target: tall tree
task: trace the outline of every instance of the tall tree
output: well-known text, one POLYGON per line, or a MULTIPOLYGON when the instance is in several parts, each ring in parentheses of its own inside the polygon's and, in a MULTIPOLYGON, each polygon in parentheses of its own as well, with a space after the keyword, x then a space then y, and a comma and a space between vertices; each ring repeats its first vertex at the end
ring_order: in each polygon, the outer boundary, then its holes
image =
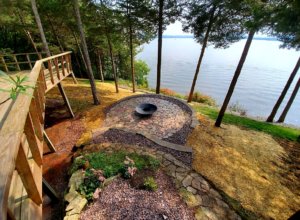
POLYGON ((154 0, 152 6, 154 13, 150 10, 149 10, 151 14, 152 12, 153 21, 157 28, 158 40, 157 62, 157 74, 156 93, 158 94, 160 93, 161 81, 161 73, 162 51, 162 40, 163 32, 166 28, 166 26, 170 24, 175 22, 175 21, 181 14, 183 8, 184 2, 185 1, 177 0, 154 0))
POLYGON ((245 26, 248 31, 248 35, 247 40, 245 45, 240 59, 229 88, 225 97, 224 101, 220 110, 217 118, 215 124, 216 127, 220 127, 222 120, 230 100, 235 88, 237 82, 245 61, 253 39, 255 33, 267 25, 269 21, 270 11, 268 1, 264 0, 246 0, 244 1, 240 1, 240 9, 241 15, 245 17, 245 26))
POLYGON ((81 41, 84 55, 87 66, 87 72, 91 86, 92 93, 94 102, 95 105, 99 105, 100 103, 97 96, 97 92, 95 82, 92 68, 88 50, 86 42, 85 35, 83 28, 83 24, 82 23, 79 9, 78 0, 73 0, 73 5, 77 22, 78 27, 80 34, 81 41))
POLYGON ((35 0, 31 0, 32 10, 34 14, 35 19, 40 33, 41 38, 43 45, 45 53, 46 51, 47 56, 49 56, 50 58, 51 55, 47 41, 45 35, 41 21, 37 8, 36 2, 35 0))
POLYGON ((300 65, 300 57, 299 57, 297 62, 291 74, 290 74, 289 78, 284 87, 272 110, 266 121, 269 122, 273 122, 275 116, 278 110, 292 83, 299 69, 300 65))
POLYGON ((131 76, 133 88, 133 92, 135 92, 135 86, 136 82, 134 63, 135 51, 136 45, 140 45, 144 43, 148 42, 154 37, 154 33, 155 29, 152 22, 148 12, 151 8, 150 2, 146 0, 117 0, 119 9, 126 19, 125 18, 124 26, 127 27, 127 33, 129 40, 128 40, 130 55, 131 76))
POLYGON ((229 44, 237 41, 242 38, 244 33, 242 25, 240 23, 241 19, 238 12, 238 8, 235 8, 235 0, 226 1, 216 0, 204 1, 194 0, 190 1, 183 15, 183 30, 194 33, 194 37, 202 46, 196 69, 187 102, 191 102, 203 57, 208 43, 212 43, 216 48, 227 48, 229 44))
POLYGON ((100 0, 100 7, 99 9, 100 19, 103 20, 103 25, 104 33, 106 37, 109 50, 109 53, 111 62, 113 77, 114 77, 116 93, 120 92, 119 91, 118 84, 118 77, 115 64, 113 47, 111 33, 110 29, 113 29, 113 23, 114 19, 108 20, 108 17, 112 17, 113 11, 108 8, 108 4, 109 5, 112 3, 102 0, 100 0))
POLYGON ((291 95, 284 109, 277 122, 284 122, 286 116, 298 92, 300 85, 300 76, 291 95))
MULTIPOLYGON (((272 35, 278 37, 283 43, 280 47, 287 48, 294 48, 299 51, 300 47, 300 30, 299 26, 300 20, 300 1, 294 1, 288 0, 290 1, 279 1, 281 2, 274 1, 276 5, 274 9, 274 14, 273 18, 274 22, 272 29, 273 30, 272 35)), ((275 116, 295 77, 300 67, 300 55, 298 60, 285 85, 271 112, 266 121, 269 122, 273 122, 275 116)), ((279 121, 283 121, 285 117, 280 117, 279 121)), ((290 108, 286 108, 287 111, 290 108)))

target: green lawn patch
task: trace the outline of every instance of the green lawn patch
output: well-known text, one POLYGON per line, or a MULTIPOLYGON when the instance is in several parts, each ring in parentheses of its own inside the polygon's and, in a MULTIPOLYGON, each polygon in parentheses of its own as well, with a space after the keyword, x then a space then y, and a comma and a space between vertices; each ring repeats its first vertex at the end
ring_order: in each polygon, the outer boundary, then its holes
MULTIPOLYGON (((256 120, 245 117, 235 115, 227 113, 226 113, 223 119, 223 123, 228 124, 236 125, 245 128, 253 130, 260 131, 267 133, 275 137, 283 138, 286 139, 294 141, 299 141, 300 130, 298 129, 286 127, 256 120)), ((200 106, 196 105, 198 106, 193 106, 194 110, 205 115, 214 120, 217 118, 218 114, 218 109, 206 106, 200 106)))

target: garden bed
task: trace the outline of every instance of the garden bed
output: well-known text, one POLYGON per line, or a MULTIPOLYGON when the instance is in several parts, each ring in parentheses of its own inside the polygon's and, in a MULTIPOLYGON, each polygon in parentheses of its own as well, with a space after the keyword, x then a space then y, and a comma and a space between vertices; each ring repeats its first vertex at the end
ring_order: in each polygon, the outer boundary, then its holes
POLYGON ((194 219, 194 214, 192 209, 187 207, 178 194, 177 190, 172 180, 160 170, 156 174, 155 178, 158 186, 158 188, 155 192, 144 190, 134 188, 130 183, 130 180, 125 180, 121 178, 118 178, 109 185, 101 192, 101 196, 84 210, 81 215, 80 219, 84 220, 101 219, 123 219, 147 219, 156 220, 173 219, 190 220, 194 219))

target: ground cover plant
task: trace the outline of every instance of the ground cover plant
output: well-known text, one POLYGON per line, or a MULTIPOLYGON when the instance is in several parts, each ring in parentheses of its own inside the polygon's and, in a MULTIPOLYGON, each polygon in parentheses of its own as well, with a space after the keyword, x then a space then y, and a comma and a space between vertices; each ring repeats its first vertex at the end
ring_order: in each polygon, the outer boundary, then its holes
POLYGON ((159 168, 160 164, 158 160, 151 156, 147 155, 142 155, 135 153, 129 153, 125 151, 117 151, 113 152, 98 152, 89 154, 76 158, 70 170, 71 174, 75 172, 80 169, 84 169, 85 174, 83 182, 80 184, 79 189, 80 193, 86 197, 91 202, 98 187, 103 187, 106 179, 111 178, 117 175, 121 175, 125 179, 129 179, 133 177, 137 171, 143 175, 137 175, 139 180, 137 181, 143 183, 140 187, 136 187, 140 189, 145 189, 150 191, 154 191, 157 189, 157 185, 155 181, 155 171, 159 168))

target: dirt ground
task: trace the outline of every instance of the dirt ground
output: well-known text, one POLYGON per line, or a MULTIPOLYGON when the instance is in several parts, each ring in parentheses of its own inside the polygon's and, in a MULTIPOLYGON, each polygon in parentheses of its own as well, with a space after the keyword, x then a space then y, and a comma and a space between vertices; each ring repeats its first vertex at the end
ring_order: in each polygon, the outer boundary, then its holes
POLYGON ((251 211, 263 218, 270 219, 286 219, 294 213, 300 208, 300 193, 299 186, 300 180, 296 173, 300 166, 296 157, 291 158, 291 154, 297 156, 292 151, 297 151, 299 157, 299 146, 294 142, 274 140, 270 135, 260 132, 244 130, 232 125, 222 125, 222 128, 214 128, 214 122, 202 115, 197 115, 201 123, 191 134, 188 139, 188 145, 193 147, 194 153, 193 167, 197 171, 201 173, 205 176, 229 196, 236 200, 240 201, 242 206, 247 210, 251 211))
MULTIPOLYGON (((101 103, 101 105, 97 106, 93 105, 91 91, 88 84, 81 83, 79 84, 73 84, 73 80, 67 79, 63 81, 64 89, 67 95, 74 113, 75 113, 75 118, 70 118, 70 115, 57 88, 52 89, 47 95, 46 110, 46 117, 45 124, 46 132, 56 149, 56 153, 48 154, 43 157, 43 176, 59 195, 62 199, 67 186, 69 177, 68 175, 68 171, 73 154, 72 149, 76 144, 80 145, 91 138, 91 130, 100 128, 105 116, 103 110, 111 104, 120 99, 133 94, 131 91, 123 89, 117 94, 114 89, 114 85, 106 83, 97 83, 98 93, 101 103)), ((60 202, 52 203, 45 202, 43 205, 43 219, 62 219, 64 214, 64 207, 63 200, 58 201, 60 202)), ((44 143, 44 153, 50 152, 48 148, 44 143)), ((45 196, 44 201, 50 201, 45 196)))
MULTIPOLYGON (((201 123, 189 136, 187 145, 194 148, 194 158, 193 165, 194 169, 206 177, 218 188, 223 191, 230 197, 240 202, 244 208, 266 219, 286 219, 300 208, 300 172, 300 155, 298 143, 275 139, 264 133, 246 130, 230 125, 222 125, 222 128, 215 128, 212 122, 204 116, 198 115, 201 123)), ((133 94, 130 90, 120 89, 120 93, 115 93, 113 84, 97 83, 101 105, 97 106, 93 105, 89 84, 82 83, 75 85, 69 80, 64 80, 64 87, 75 114, 75 119, 70 119, 66 108, 62 104, 62 99, 57 89, 52 90, 46 95, 50 102, 48 112, 48 122, 46 131, 53 143, 57 148, 57 153, 44 156, 43 171, 44 176, 62 196, 67 185, 68 179, 67 171, 73 154, 72 149, 74 145, 81 145, 90 140, 92 131, 100 129, 104 119, 104 109, 111 104, 120 99, 133 94), (55 105, 51 105, 51 100, 57 100, 55 105), (57 106, 51 110, 51 106, 57 106)), ((45 205, 43 219, 55 219, 63 213, 63 203, 57 203, 56 208, 45 205)))

